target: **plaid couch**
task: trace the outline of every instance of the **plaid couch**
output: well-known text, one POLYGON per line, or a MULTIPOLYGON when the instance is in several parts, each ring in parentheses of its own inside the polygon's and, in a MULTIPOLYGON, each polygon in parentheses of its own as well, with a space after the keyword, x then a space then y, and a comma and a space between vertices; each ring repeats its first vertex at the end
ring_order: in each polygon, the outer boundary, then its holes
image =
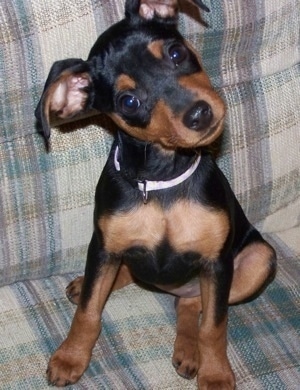
MULTIPOLYGON (((102 116, 94 117, 53 130, 51 153, 46 153, 42 139, 37 133, 33 113, 50 67, 55 60, 71 57, 85 57, 98 34, 123 16, 123 1, 90 0, 7 0, 0 4, 0 202, 0 389, 47 389, 45 370, 50 355, 66 335, 75 309, 65 297, 65 287, 70 280, 83 271, 87 246, 91 235, 94 189, 111 144, 110 122, 102 116)), ((300 245, 300 43, 299 36, 300 0, 204 0, 212 12, 203 16, 209 27, 199 23, 197 10, 183 1, 179 23, 180 31, 201 51, 205 67, 227 104, 228 114, 218 162, 231 183, 247 215, 278 251, 278 277, 258 299, 250 303, 230 308, 228 353, 237 378, 237 389, 300 389, 300 265, 299 261, 300 245)), ((74 389, 163 390, 196 389, 196 382, 180 379, 171 365, 172 347, 175 335, 175 319, 172 297, 145 291, 136 286, 129 286, 111 296, 104 314, 102 336, 96 344, 90 366, 79 383, 70 387, 74 389)))

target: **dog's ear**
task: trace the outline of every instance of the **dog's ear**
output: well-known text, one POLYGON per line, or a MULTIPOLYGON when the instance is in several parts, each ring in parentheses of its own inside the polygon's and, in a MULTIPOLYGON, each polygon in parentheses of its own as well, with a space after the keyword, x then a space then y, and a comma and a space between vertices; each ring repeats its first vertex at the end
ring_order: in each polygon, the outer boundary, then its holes
POLYGON ((35 111, 35 115, 41 127, 41 131, 47 141, 50 136, 50 123, 51 117, 58 119, 58 118, 65 119, 73 117, 85 111, 90 104, 93 89, 92 80, 90 73, 89 64, 81 59, 65 59, 67 60, 58 61, 53 64, 47 79, 45 85, 41 98, 35 111))
MULTIPOLYGON (((178 12, 178 0, 126 0, 125 7, 125 13, 127 17, 134 15, 138 15, 144 19, 151 20, 157 17, 160 19, 176 19, 178 12)), ((202 0, 187 0, 196 5, 204 11, 209 12, 209 8, 204 4, 202 0)))

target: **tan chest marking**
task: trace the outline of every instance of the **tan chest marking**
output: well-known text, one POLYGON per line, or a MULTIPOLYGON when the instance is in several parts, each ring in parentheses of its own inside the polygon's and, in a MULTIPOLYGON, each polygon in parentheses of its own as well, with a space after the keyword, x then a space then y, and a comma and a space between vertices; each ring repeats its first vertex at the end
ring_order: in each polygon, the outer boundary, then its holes
POLYGON ((189 251, 195 251, 205 258, 213 260, 217 258, 223 246, 229 231, 229 224, 227 215, 222 211, 211 210, 202 206, 197 203, 183 200, 174 204, 169 210, 163 210, 158 204, 152 203, 144 205, 125 213, 119 213, 114 215, 102 217, 99 221, 99 226, 104 236, 104 241, 105 249, 109 252, 118 253, 133 246, 144 246, 151 250, 155 248, 163 239, 167 239, 172 247, 178 252, 183 253, 189 251))
POLYGON ((194 251, 199 253, 205 258, 209 260, 213 260, 217 258, 224 244, 229 232, 229 221, 226 212, 207 208, 195 202, 191 202, 183 200, 175 204, 170 210, 168 214, 168 221, 170 221, 167 226, 167 235, 173 248, 179 252, 194 251))
POLYGON ((159 206, 153 203, 148 203, 148 204, 140 206, 126 213, 118 213, 113 215, 102 217, 99 221, 99 226, 104 236, 104 241, 105 249, 109 252, 117 253, 134 246, 144 246, 150 249, 154 249, 160 242, 163 238, 166 228, 166 222, 163 211, 159 206))

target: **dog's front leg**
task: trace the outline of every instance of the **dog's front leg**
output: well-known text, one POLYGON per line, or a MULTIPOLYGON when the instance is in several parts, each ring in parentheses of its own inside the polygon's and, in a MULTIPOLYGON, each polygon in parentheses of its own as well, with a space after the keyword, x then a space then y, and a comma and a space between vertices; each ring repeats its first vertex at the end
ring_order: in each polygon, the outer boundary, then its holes
POLYGON ((214 389, 234 389, 235 385, 235 380, 234 375, 227 357, 227 313, 228 297, 231 281, 230 276, 223 273, 223 277, 219 271, 200 276, 202 305, 202 318, 200 327, 198 340, 199 350, 199 359, 198 384, 199 389, 203 390, 214 389))
POLYGON ((105 251, 100 250, 96 234, 94 234, 89 247, 85 276, 79 303, 67 338, 53 355, 49 361, 47 373, 49 383, 56 386, 65 386, 77 382, 86 369, 90 361, 92 350, 101 331, 101 314, 118 272, 119 264, 116 260, 111 261, 105 251))
POLYGON ((177 316, 176 337, 174 345, 174 351, 172 361, 172 363, 179 375, 187 379, 191 379, 196 376, 199 368, 199 355, 197 342, 198 338, 199 324, 199 318, 201 310, 201 300, 199 296, 187 298, 180 297, 176 298, 176 308, 177 316))

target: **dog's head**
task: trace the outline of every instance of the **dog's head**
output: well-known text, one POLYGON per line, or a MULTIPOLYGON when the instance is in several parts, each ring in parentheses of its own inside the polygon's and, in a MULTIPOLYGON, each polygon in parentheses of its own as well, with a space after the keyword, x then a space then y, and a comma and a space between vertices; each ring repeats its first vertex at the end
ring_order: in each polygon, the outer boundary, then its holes
MULTIPOLYGON (((125 18, 111 27, 100 36, 91 50, 87 61, 80 59, 71 59, 55 62, 50 71, 42 97, 36 110, 36 116, 41 125, 46 140, 50 137, 50 121, 53 116, 57 118, 70 118, 92 109, 108 114, 120 128, 137 139, 157 143, 167 148, 192 148, 209 144, 220 135, 225 111, 223 102, 213 89, 209 80, 201 65, 199 57, 193 48, 186 42, 177 29, 177 0, 127 0, 125 7, 125 18)), ((200 0, 192 0, 202 8, 206 8, 200 0)))

